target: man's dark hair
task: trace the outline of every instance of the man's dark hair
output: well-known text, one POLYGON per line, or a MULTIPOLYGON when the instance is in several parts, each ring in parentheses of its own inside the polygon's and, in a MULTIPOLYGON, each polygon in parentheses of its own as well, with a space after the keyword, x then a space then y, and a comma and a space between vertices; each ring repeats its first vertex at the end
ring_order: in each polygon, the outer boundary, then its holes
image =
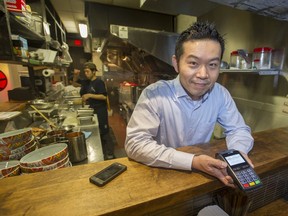
POLYGON ((198 21, 200 22, 196 22, 187 29, 181 33, 177 40, 175 50, 175 55, 178 63, 183 52, 183 43, 188 41, 195 40, 208 39, 213 40, 220 43, 221 49, 221 59, 222 59, 225 48, 225 43, 224 39, 219 33, 216 29, 214 24, 207 21, 206 22, 202 22, 198 21))

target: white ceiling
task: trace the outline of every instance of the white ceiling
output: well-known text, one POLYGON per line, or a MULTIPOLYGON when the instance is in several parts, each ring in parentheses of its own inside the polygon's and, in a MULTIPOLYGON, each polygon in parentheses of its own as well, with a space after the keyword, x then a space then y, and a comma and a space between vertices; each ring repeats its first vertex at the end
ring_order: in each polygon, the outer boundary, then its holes
MULTIPOLYGON (((79 22, 83 21, 87 21, 87 20, 84 15, 84 4, 85 0, 50 0, 52 4, 57 12, 66 29, 68 33, 79 33, 78 24, 79 22)), ((131 8, 138 9, 140 8, 140 0, 89 0, 89 2, 94 2, 111 5, 131 8)))
POLYGON ((52 4, 57 12, 60 18, 68 33, 79 33, 78 27, 77 26, 79 21, 86 20, 84 16, 84 0, 60 0, 62 1, 56 0, 50 0, 52 4))
POLYGON ((84 2, 86 1, 99 3, 130 8, 151 11, 173 15, 183 14, 195 16, 198 16, 207 12, 220 4, 222 4, 239 9, 258 13, 259 15, 271 16, 277 19, 288 21, 288 0, 60 0, 50 0, 64 25, 68 33, 79 33, 78 27, 78 23, 82 21, 87 21, 84 15, 84 2), (140 2, 145 2, 144 7, 140 8, 140 2))

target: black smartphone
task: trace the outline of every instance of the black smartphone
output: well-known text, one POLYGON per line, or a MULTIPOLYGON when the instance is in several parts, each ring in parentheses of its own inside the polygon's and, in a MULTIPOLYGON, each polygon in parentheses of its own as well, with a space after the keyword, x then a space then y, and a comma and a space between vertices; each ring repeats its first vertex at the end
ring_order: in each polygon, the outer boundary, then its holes
POLYGON ((125 171, 126 169, 127 171, 127 166, 124 165, 119 163, 115 162, 89 178, 89 181, 94 184, 101 187, 102 186, 103 186, 125 171))
POLYGON ((215 157, 228 163, 227 170, 228 174, 233 178, 235 184, 236 183, 239 187, 239 188, 245 191, 251 190, 262 186, 263 185, 259 177, 254 170, 246 160, 241 154, 239 151, 232 149, 224 151, 217 153, 216 153, 215 157))

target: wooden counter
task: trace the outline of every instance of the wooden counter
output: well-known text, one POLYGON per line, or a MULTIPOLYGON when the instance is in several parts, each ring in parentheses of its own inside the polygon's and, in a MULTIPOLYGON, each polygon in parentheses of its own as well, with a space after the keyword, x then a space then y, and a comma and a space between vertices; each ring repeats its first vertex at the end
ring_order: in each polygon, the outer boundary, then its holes
POLYGON ((0 112, 5 112, 20 111, 25 110, 26 106, 27 103, 25 102, 1 102, 0 105, 0 112))
MULTIPOLYGON (((0 215, 78 215, 160 215, 182 215, 189 214, 188 209, 180 207, 185 203, 193 203, 195 207, 195 199, 225 187, 218 180, 203 173, 180 171, 156 168, 152 168, 130 160, 127 158, 120 158, 110 161, 106 161, 78 166, 52 171, 27 175, 12 177, 0 180, 0 215), (128 167, 127 171, 122 174, 105 186, 101 188, 89 183, 89 177, 110 164, 117 161, 124 164, 128 167)), ((265 178, 269 173, 288 169, 288 128, 282 128, 254 134, 255 144, 250 156, 260 177, 265 178)), ((182 148, 185 152, 204 153, 213 156, 216 152, 225 148, 224 139, 210 144, 206 144, 182 148)), ((197 201, 196 205, 205 204, 206 200, 202 199, 197 201)), ((286 187, 281 189, 287 191, 286 187)), ((285 178, 287 187, 287 178, 285 178)))

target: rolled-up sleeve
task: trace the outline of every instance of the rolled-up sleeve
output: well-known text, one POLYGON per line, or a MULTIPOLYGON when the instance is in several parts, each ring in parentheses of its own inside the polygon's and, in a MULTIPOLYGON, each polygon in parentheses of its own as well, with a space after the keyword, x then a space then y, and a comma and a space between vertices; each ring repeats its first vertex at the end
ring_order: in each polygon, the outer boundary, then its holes
POLYGON ((187 153, 178 151, 174 148, 165 146, 165 143, 159 143, 154 139, 158 132, 160 121, 159 116, 150 102, 151 102, 144 92, 144 95, 142 94, 134 111, 127 126, 127 134, 125 144, 125 149, 128 157, 144 164, 151 166, 169 168, 185 170, 191 170, 192 161, 194 155, 187 153))

